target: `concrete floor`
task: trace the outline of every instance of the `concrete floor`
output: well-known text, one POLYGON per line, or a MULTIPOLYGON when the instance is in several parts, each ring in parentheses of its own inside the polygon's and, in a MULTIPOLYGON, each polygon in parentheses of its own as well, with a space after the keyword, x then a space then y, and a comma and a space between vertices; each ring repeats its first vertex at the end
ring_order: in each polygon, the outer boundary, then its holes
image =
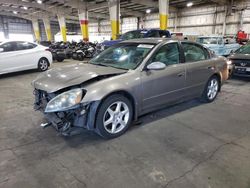
MULTIPOLYGON (((51 127, 43 129, 39 126, 43 119, 42 114, 32 109, 33 99, 31 82, 37 75, 36 70, 7 75, 0 78, 0 187, 21 188, 89 187, 94 188, 101 187, 115 188, 120 187, 153 188, 157 187, 184 188, 250 188, 250 80, 234 79, 227 81, 215 102, 210 104, 202 104, 196 101, 192 101, 158 111, 141 118, 143 124, 131 127, 125 135, 113 140, 104 140, 90 132, 84 132, 83 134, 68 138, 57 135, 56 131, 51 127)), ((70 63, 68 62, 55 64, 54 66, 59 66, 70 63)))

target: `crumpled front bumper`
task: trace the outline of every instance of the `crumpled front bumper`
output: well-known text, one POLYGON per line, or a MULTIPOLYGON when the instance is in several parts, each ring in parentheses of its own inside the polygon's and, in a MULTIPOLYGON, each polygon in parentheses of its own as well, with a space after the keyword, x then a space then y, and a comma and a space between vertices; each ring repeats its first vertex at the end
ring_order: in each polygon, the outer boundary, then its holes
POLYGON ((87 103, 77 105, 76 108, 64 111, 47 113, 44 111, 47 104, 51 98, 50 98, 49 94, 47 94, 43 91, 35 90, 34 92, 35 98, 34 109, 37 110, 41 111, 46 119, 49 125, 52 125, 57 131, 63 135, 71 135, 71 133, 77 131, 75 130, 84 128, 90 130, 95 130, 95 117, 97 110, 98 104, 99 106, 100 101, 94 101, 87 103))

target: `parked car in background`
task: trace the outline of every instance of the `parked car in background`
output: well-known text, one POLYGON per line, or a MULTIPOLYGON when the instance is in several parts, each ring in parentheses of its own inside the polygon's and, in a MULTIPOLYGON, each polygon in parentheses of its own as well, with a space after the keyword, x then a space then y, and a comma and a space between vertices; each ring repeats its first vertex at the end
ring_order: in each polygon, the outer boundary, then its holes
POLYGON ((98 54, 102 51, 113 45, 125 40, 135 39, 140 38, 146 38, 150 37, 155 38, 159 37, 164 38, 171 38, 171 36, 170 32, 166 30, 154 29, 140 29, 138 30, 134 30, 127 32, 120 36, 118 40, 115 40, 105 41, 101 43, 97 44, 96 49, 96 54, 98 54))
POLYGON ((128 129, 132 122, 142 115, 160 108, 193 98, 200 97, 207 102, 212 102, 216 97, 223 83, 228 77, 226 58, 215 56, 208 50, 198 43, 158 38, 149 38, 147 39, 137 39, 124 41, 105 50, 88 63, 84 63, 53 69, 39 75, 32 83, 34 88, 35 100, 35 109, 43 112, 49 123, 55 127, 58 131, 64 135, 69 135, 77 129, 84 128, 95 131, 100 135, 106 138, 113 138, 121 135, 128 129))
POLYGON ((51 47, 49 46, 53 43, 50 41, 40 41, 40 43, 39 44, 46 47, 51 47))
POLYGON ((8 73, 13 72, 31 69, 37 69, 40 71, 46 71, 48 68, 52 63, 52 55, 48 48, 35 43, 28 42, 22 41, 7 41, 0 43, 0 74, 8 73))
POLYGON ((227 39, 224 40, 223 36, 200 36, 202 37, 198 37, 196 41, 197 42, 204 45, 210 49, 210 50, 214 51, 216 55, 227 56, 231 53, 232 53, 237 50, 240 46, 235 40, 231 40, 227 39))
POLYGON ((228 57, 228 63, 230 67, 231 73, 233 75, 237 76, 250 77, 250 43, 247 43, 247 44, 241 47, 237 50, 233 54, 228 57))

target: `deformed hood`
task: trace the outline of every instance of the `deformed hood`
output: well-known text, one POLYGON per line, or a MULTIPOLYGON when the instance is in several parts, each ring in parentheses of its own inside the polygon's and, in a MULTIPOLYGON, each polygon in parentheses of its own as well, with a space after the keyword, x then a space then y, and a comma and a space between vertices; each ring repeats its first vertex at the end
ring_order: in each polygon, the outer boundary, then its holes
POLYGON ((97 78, 95 77, 102 76, 115 74, 119 74, 127 72, 126 70, 118 69, 110 67, 107 67, 90 64, 80 63, 80 64, 64 66, 59 68, 56 68, 52 69, 40 74, 32 83, 33 87, 37 89, 46 91, 50 93, 57 91, 64 88, 80 84, 92 79, 97 78))

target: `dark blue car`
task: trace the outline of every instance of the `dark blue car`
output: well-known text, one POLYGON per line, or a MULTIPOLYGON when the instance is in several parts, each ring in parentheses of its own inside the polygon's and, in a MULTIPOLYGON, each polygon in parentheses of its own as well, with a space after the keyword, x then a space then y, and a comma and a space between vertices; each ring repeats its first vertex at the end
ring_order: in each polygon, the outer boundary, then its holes
POLYGON ((171 36, 170 32, 166 30, 154 29, 138 29, 140 30, 135 30, 127 32, 120 36, 120 38, 116 40, 105 41, 97 45, 97 53, 99 53, 104 50, 113 45, 125 40, 140 38, 146 38, 150 37, 155 38, 171 38, 171 36))

